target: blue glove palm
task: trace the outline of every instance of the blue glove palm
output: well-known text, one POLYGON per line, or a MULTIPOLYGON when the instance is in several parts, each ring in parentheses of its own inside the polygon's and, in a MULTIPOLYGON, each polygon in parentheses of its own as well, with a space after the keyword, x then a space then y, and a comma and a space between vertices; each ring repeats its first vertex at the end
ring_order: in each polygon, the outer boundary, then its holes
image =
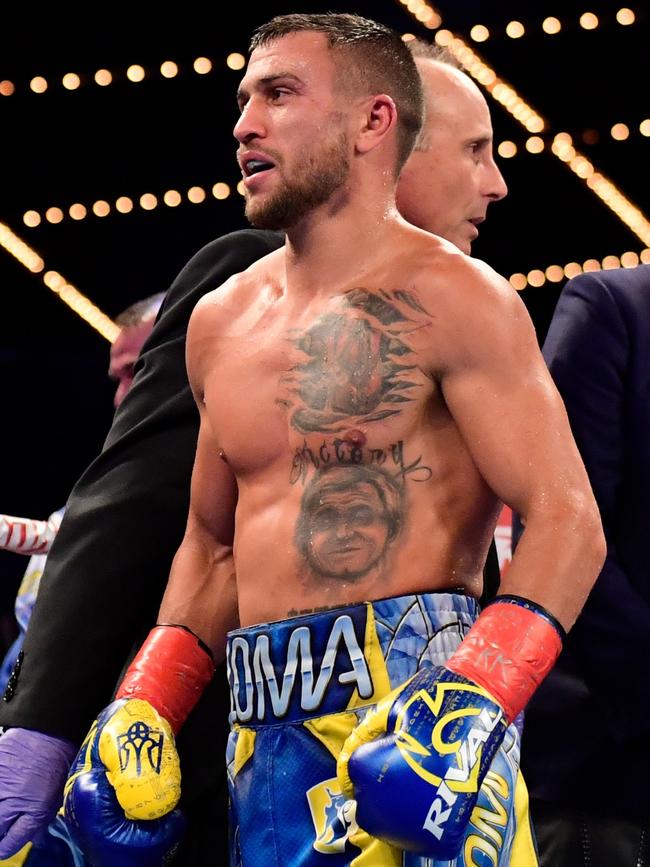
POLYGON ((66 786, 64 804, 66 822, 73 840, 95 867, 160 867, 170 862, 183 834, 185 821, 179 810, 175 809, 180 789, 180 773, 172 735, 168 725, 147 702, 139 700, 121 700, 112 703, 101 713, 86 739, 74 763, 66 786))
POLYGON ((345 793, 357 800, 356 820, 365 831, 403 849, 443 860, 452 859, 458 854, 481 783, 508 727, 502 709, 483 688, 444 667, 422 669, 408 682, 386 696, 352 733, 345 743, 339 761, 339 779, 345 793))

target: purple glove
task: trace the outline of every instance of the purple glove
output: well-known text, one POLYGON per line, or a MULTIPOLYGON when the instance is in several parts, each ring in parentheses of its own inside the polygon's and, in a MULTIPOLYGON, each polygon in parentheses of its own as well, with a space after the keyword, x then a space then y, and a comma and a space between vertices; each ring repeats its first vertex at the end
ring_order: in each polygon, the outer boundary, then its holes
POLYGON ((11 728, 0 736, 0 860, 6 859, 17 852, 50 823, 62 803, 63 789, 69 767, 77 752, 77 748, 71 742, 36 731, 20 728, 11 728))

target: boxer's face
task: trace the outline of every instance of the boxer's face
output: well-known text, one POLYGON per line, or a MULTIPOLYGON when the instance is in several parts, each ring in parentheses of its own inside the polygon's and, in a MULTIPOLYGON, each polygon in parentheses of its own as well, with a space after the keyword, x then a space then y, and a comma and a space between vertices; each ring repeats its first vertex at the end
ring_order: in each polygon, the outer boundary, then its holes
POLYGON ((492 144, 493 133, 488 107, 480 91, 466 75, 446 64, 427 59, 417 59, 417 65, 423 80, 426 109, 424 126, 418 145, 409 158, 400 177, 397 190, 397 205, 403 216, 410 222, 425 230, 446 238, 468 255, 471 251, 471 245, 478 235, 478 226, 486 217, 488 205, 507 195, 507 187, 493 157, 492 144))
POLYGON ((350 170, 349 144, 342 97, 336 86, 334 62, 323 33, 300 32, 288 35, 254 50, 238 93, 241 116, 233 131, 239 143, 238 157, 243 173, 247 219, 258 228, 289 228, 317 207, 326 202, 344 185, 350 170))

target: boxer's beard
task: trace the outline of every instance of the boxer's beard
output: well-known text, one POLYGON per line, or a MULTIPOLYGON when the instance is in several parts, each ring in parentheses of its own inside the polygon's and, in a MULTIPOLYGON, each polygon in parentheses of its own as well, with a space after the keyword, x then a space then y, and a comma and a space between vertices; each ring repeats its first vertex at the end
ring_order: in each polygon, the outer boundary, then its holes
POLYGON ((291 228, 315 208, 327 202, 336 191, 341 188, 347 179, 350 167, 347 155, 347 135, 341 132, 338 137, 332 144, 317 155, 309 157, 298 164, 291 180, 287 180, 283 187, 263 201, 247 200, 245 214, 250 223, 257 228, 274 230, 291 228))

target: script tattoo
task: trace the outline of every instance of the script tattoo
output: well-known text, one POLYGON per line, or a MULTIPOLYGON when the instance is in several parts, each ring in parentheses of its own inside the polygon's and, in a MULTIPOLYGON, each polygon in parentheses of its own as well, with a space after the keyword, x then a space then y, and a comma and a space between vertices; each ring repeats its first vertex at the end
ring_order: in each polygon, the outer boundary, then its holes
POLYGON ((383 420, 400 413, 403 405, 413 400, 419 384, 416 379, 417 366, 414 352, 402 338, 406 334, 427 324, 430 317, 413 294, 405 291, 387 292, 383 290, 372 293, 362 288, 354 288, 343 296, 343 311, 326 313, 319 317, 311 328, 294 340, 294 344, 306 358, 294 367, 290 380, 293 410, 290 418, 293 428, 304 434, 317 432, 330 433, 340 432, 354 419, 365 423, 383 420))
POLYGON ((308 470, 312 468, 319 470, 329 465, 353 466, 362 464, 394 470, 393 476, 402 481, 408 477, 415 481, 421 482, 429 480, 433 474, 431 468, 423 464, 420 456, 407 463, 404 453, 404 444, 402 440, 391 444, 386 448, 373 448, 352 444, 343 439, 335 438, 330 445, 324 440, 319 448, 311 448, 305 440, 302 446, 296 448, 293 457, 290 479, 291 484, 306 481, 308 470))

